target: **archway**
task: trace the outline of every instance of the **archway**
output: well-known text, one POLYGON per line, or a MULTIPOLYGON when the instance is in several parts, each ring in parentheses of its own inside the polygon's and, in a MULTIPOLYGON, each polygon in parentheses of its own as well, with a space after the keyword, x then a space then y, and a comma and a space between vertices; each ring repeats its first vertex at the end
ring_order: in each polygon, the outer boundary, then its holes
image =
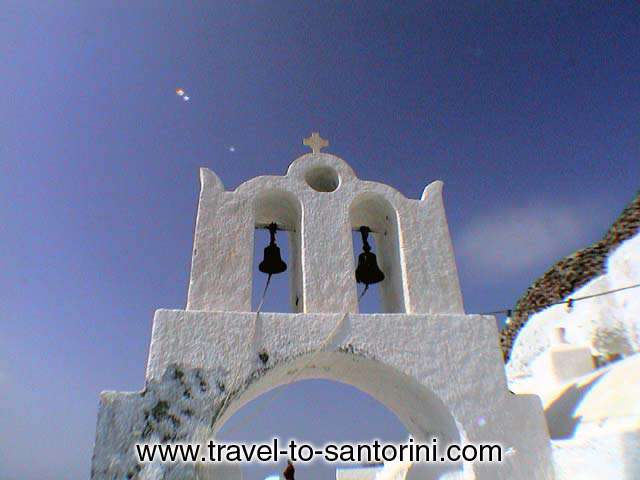
MULTIPOLYGON (((217 440, 227 443, 271 443, 274 436, 279 439, 281 448, 286 448, 285 442, 295 438, 298 444, 305 443, 320 447, 329 443, 369 444, 373 441, 401 443, 406 441, 409 432, 393 413, 371 396, 350 385, 325 379, 309 379, 297 381, 277 387, 247 403, 228 419, 217 434, 217 440)), ((355 468, 363 468, 363 464, 337 462, 328 464, 320 459, 310 463, 295 461, 296 479, 336 479, 337 469, 349 471, 355 468)), ((281 456, 277 464, 256 462, 241 465, 242 480, 263 480, 269 476, 281 473, 286 463, 287 456, 281 456)))
MULTIPOLYGON (((224 438, 225 434, 223 427, 233 416, 251 402, 273 390, 306 380, 315 379, 329 380, 351 386, 370 396, 393 413, 411 436, 418 441, 430 441, 434 436, 440 445, 461 441, 462 437, 455 420, 446 406, 437 396, 408 376, 399 372, 393 368, 374 360, 357 355, 357 352, 343 351, 341 352, 325 352, 301 356, 288 363, 274 367, 252 383, 232 401, 221 416, 216 421, 211 432, 213 438, 224 438)), ((430 464, 420 469, 420 477, 426 480, 444 478, 443 475, 457 474, 459 478, 474 478, 464 476, 462 464, 430 464)), ((265 409, 254 409, 243 421, 248 422, 262 414, 268 414, 268 402, 265 409)), ((217 478, 213 473, 202 479, 213 480, 217 478)), ((277 391, 269 398, 273 402, 277 395, 277 391)))

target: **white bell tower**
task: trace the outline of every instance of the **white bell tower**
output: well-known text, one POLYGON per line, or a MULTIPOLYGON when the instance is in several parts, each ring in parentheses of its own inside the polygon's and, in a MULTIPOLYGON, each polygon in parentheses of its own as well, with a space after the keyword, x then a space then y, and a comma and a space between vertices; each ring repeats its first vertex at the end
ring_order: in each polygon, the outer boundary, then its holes
POLYGON ((499 464, 427 464, 411 468, 412 479, 553 479, 549 437, 539 397, 508 392, 495 319, 491 316, 465 315, 441 193, 443 184, 437 180, 426 187, 420 200, 408 199, 388 185, 359 179, 344 160, 320 150, 329 144, 316 133, 303 141, 313 151, 294 160, 284 176, 261 176, 248 181, 228 192, 211 170, 201 169, 201 185, 187 305, 184 310, 158 310, 155 315, 144 391, 132 393, 104 392, 101 397, 92 472, 92 479, 218 479, 215 469, 185 464, 137 465, 133 445, 146 442, 198 442, 214 437, 224 422, 248 401, 275 387, 306 378, 325 378, 350 384, 372 395, 396 414, 416 440, 439 439, 441 444, 468 442, 499 442, 510 454, 499 464), (254 229, 273 223, 290 232, 289 264, 293 313, 257 313, 251 311, 254 229), (386 278, 380 283, 383 311, 375 314, 358 314, 352 231, 364 225, 373 231, 378 259, 386 278))
POLYGON ((352 239, 352 230, 364 224, 372 228, 386 280, 381 285, 384 308, 386 313, 464 313, 456 268, 441 196, 442 183, 438 181, 426 187, 421 200, 411 200, 387 185, 358 179, 348 164, 336 156, 318 152, 323 144, 317 135, 304 140, 315 151, 294 160, 284 177, 256 177, 228 193, 214 172, 201 169, 201 190, 196 228, 187 310, 226 311, 251 311, 251 284, 254 229, 273 222, 292 233, 291 269, 292 273, 292 297, 301 299, 294 310, 304 313, 358 312, 352 239))

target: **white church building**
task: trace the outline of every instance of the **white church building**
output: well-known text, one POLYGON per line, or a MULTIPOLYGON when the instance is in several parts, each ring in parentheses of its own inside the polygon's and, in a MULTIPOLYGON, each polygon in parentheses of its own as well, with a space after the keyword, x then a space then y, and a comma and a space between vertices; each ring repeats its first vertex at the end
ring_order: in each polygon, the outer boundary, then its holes
MULTIPOLYGON (((285 175, 255 177, 229 192, 213 172, 203 167, 187 304, 183 310, 156 310, 144 388, 137 392, 105 392, 101 394, 91 475, 92 480, 181 480, 238 478, 238 471, 199 463, 136 463, 135 443, 202 443, 214 438, 226 420, 251 400, 276 387, 301 379, 320 378, 344 382, 369 394, 396 414, 416 441, 438 438, 439 443, 500 443, 508 453, 501 463, 423 463, 405 467, 405 479, 526 480, 596 478, 575 476, 580 461, 594 469, 604 438, 612 459, 625 465, 600 471, 617 474, 603 478, 640 479, 637 450, 638 403, 616 402, 616 408, 635 419, 603 422, 607 391, 598 393, 576 430, 585 434, 562 444, 551 440, 557 425, 549 425, 543 407, 568 384, 580 389, 591 373, 579 335, 565 325, 562 336, 554 321, 532 322, 531 341, 525 332, 505 373, 495 317, 465 314, 442 198, 442 182, 429 183, 420 199, 409 199, 388 185, 359 179, 346 161, 320 150, 327 144, 316 133, 305 142, 313 151, 292 161, 285 175), (292 313, 254 312, 251 304, 254 230, 272 224, 289 232, 290 297, 292 313), (374 314, 359 314, 352 233, 364 225, 371 231, 384 279, 381 284, 382 312, 374 314), (544 340, 551 330, 556 341, 544 340)), ((637 400, 638 364, 630 358, 600 374, 615 384, 620 375, 635 383, 637 400)))

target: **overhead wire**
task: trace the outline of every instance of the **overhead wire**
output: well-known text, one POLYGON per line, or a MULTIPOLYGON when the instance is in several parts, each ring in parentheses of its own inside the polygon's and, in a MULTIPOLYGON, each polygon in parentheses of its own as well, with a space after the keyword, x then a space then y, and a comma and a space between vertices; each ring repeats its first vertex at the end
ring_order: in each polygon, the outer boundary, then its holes
MULTIPOLYGON (((525 310, 542 309, 557 305, 567 304, 570 309, 575 302, 597 297, 603 296, 615 293, 640 287, 640 283, 607 291, 579 297, 571 297, 565 300, 549 303, 529 308, 525 310)), ((482 315, 492 315, 504 313, 510 316, 514 309, 503 309, 489 312, 479 313, 482 315)))

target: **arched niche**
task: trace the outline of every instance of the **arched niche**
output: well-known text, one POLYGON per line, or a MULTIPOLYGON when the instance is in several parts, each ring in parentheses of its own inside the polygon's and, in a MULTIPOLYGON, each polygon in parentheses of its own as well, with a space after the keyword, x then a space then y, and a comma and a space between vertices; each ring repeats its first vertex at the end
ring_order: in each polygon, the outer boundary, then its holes
POLYGON ((301 255, 302 249, 301 222, 302 210, 300 201, 293 193, 282 190, 269 190, 258 193, 254 199, 253 207, 254 211, 254 227, 259 228, 264 228, 272 223, 276 223, 279 229, 286 230, 289 234, 289 258, 286 260, 288 264, 290 283, 289 293, 292 312, 300 312, 304 311, 301 255))
POLYGON ((351 226, 354 230, 364 226, 371 228, 376 246, 376 253, 380 267, 385 275, 385 280, 380 283, 381 298, 384 313, 406 313, 406 307, 404 289, 404 277, 399 238, 399 224, 396 210, 386 198, 378 193, 364 193, 357 196, 351 204, 349 212, 351 226))
MULTIPOLYGON (((432 438, 437 438, 440 450, 453 443, 462 443, 465 433, 460 431, 459 425, 443 401, 434 393, 411 377, 384 363, 365 357, 337 351, 307 354, 273 368, 254 381, 231 401, 212 427, 210 434, 211 438, 216 438, 223 425, 237 412, 250 402, 271 390, 298 381, 312 379, 325 379, 350 385, 370 395, 396 415, 415 441, 429 443, 432 438)), ((474 478, 472 469, 461 463, 437 463, 420 464, 415 473, 419 470, 420 480, 431 480, 454 478, 461 480, 469 480, 474 478)), ((218 476, 210 472, 209 476, 199 476, 203 480, 218 480, 218 476)))

